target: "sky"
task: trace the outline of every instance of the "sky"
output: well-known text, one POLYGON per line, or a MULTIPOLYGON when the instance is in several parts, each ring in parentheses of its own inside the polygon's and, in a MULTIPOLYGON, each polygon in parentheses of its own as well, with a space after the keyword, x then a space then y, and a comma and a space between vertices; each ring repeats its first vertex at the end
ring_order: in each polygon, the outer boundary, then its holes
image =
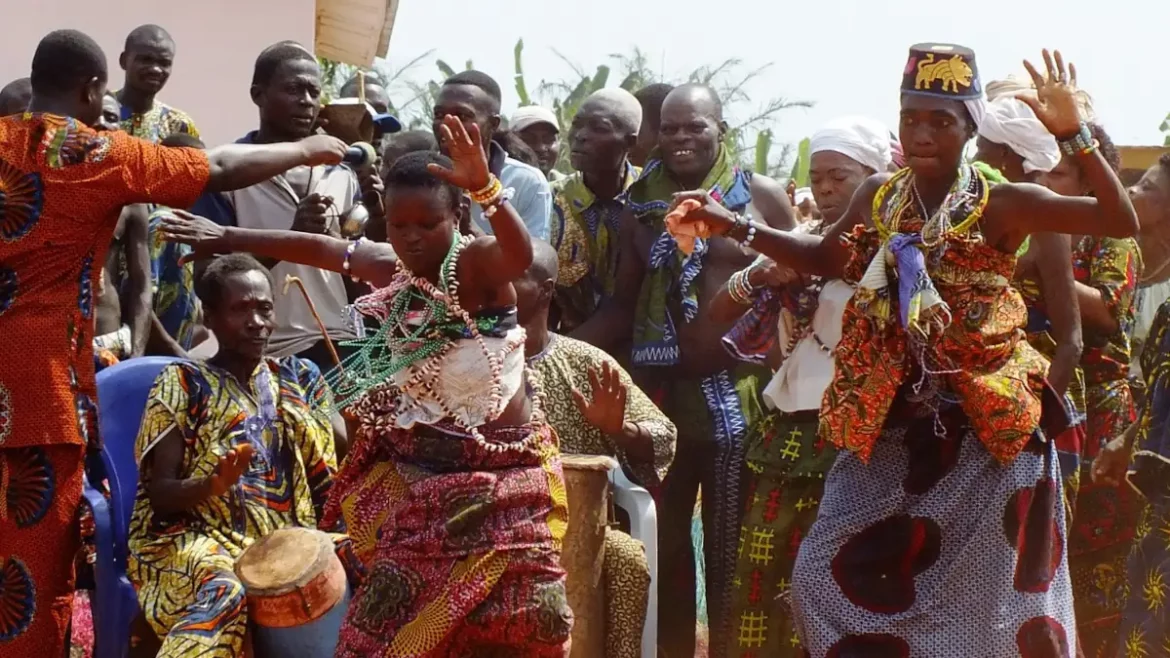
MULTIPOLYGON (((571 69, 553 51, 591 72, 613 53, 629 53, 635 44, 648 54, 653 68, 676 80, 696 68, 736 57, 747 67, 772 66, 746 89, 756 104, 773 97, 814 102, 812 109, 786 109, 772 127, 779 142, 795 143, 831 119, 845 115, 868 115, 894 127, 898 111, 898 87, 909 46, 922 42, 957 43, 974 49, 983 83, 1012 74, 1024 75, 1023 58, 1040 64, 1042 47, 1057 48, 1077 66, 1080 85, 1094 96, 1096 111, 1116 143, 1127 145, 1162 144, 1159 126, 1170 110, 1170 66, 1166 65, 1166 41, 1170 39, 1170 3, 1163 0, 1064 1, 1006 0, 955 2, 828 0, 794 3, 771 0, 591 0, 579 4, 555 0, 497 0, 489 2, 401 0, 387 58, 391 70, 432 49, 436 53, 406 75, 418 81, 441 77, 432 60, 439 56, 457 69, 468 59, 501 82, 505 115, 518 104, 513 82, 513 47, 519 37, 525 40, 525 77, 530 91, 543 79, 571 77, 571 69)), ((405 87, 391 89, 396 105, 411 97, 405 87)), ((752 107, 733 107, 729 120, 743 119, 752 107)), ((609 78, 611 87, 620 82, 616 73, 609 78)))

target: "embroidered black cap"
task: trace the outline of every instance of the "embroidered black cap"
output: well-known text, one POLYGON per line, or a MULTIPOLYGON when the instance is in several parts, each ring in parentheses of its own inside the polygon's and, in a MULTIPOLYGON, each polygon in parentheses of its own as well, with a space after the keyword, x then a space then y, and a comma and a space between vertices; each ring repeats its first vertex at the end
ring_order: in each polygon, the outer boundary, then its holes
POLYGON ((959 45, 926 43, 912 46, 904 72, 901 89, 903 93, 913 93, 960 100, 980 98, 983 92, 973 50, 959 45))

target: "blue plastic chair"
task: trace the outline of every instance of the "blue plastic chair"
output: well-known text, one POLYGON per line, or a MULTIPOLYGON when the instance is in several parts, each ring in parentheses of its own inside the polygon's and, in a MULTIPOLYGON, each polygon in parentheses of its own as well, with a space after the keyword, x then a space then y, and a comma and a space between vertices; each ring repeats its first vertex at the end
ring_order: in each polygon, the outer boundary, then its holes
POLYGON ((147 397, 156 378, 165 366, 180 360, 169 357, 142 357, 119 363, 97 374, 97 384, 100 435, 103 443, 98 460, 88 463, 83 496, 92 509, 95 522, 96 563, 94 567, 95 589, 92 605, 95 637, 94 658, 126 658, 130 642, 130 627, 139 610, 135 589, 127 578, 128 530, 137 491, 138 473, 134 447, 147 397), (111 492, 108 500, 90 484, 105 479, 111 492))

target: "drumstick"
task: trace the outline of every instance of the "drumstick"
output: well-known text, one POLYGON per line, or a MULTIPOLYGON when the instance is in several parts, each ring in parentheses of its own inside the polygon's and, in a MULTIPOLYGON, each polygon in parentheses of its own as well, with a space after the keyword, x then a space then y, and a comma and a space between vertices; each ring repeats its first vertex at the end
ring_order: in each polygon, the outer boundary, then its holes
POLYGON ((300 290, 307 304, 312 315, 316 322, 328 349, 332 357, 339 369, 343 371, 341 367, 341 360, 313 303, 299 276, 286 275, 282 293, 283 295, 287 295, 291 284, 295 283, 300 290))
POLYGON ((359 102, 364 105, 366 103, 365 82, 365 75, 364 71, 359 69, 357 73, 358 77, 359 102))

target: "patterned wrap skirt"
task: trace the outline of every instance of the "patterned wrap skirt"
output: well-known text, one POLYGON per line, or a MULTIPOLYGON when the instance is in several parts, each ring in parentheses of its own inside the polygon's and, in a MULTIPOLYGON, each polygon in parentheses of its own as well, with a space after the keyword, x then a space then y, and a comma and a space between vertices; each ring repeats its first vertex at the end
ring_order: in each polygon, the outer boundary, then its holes
POLYGON ((952 658, 1021 656, 1025 658, 1075 657, 1077 642, 1066 550, 1066 525, 1060 469, 1054 444, 1038 429, 1024 450, 1008 464, 999 463, 976 437, 958 405, 945 406, 936 414, 925 407, 912 408, 900 397, 867 465, 850 452, 841 453, 827 477, 818 518, 800 548, 793 572, 793 605, 798 631, 810 657, 868 656, 952 658))
POLYGON ((483 440, 453 428, 417 425, 409 430, 389 426, 383 419, 393 396, 377 389, 357 405, 358 437, 333 489, 324 522, 328 524, 341 515, 366 570, 365 581, 356 591, 341 632, 337 658, 374 656, 410 658, 458 656, 567 656, 572 619, 559 557, 568 517, 564 485, 554 433, 546 424, 483 429, 483 440))

